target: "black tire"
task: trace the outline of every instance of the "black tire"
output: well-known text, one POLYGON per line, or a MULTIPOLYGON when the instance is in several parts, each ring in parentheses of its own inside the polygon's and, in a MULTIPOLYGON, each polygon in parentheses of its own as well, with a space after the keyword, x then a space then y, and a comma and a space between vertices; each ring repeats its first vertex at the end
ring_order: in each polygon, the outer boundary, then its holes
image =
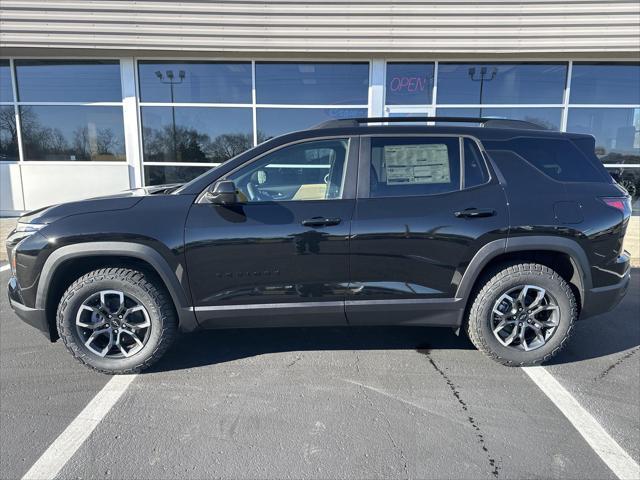
POLYGON ((124 268, 105 268, 90 272, 77 279, 63 294, 57 310, 57 327, 60 338, 73 356, 84 365, 94 370, 108 374, 129 374, 139 372, 149 367, 160 358, 173 342, 177 329, 177 320, 175 310, 170 296, 164 287, 142 272, 124 268), (106 290, 116 290, 133 297, 146 309, 151 325, 143 347, 137 352, 128 357, 117 358, 101 357, 87 348, 76 325, 76 316, 82 304, 93 295, 106 290))
POLYGON ((506 366, 530 366, 543 363, 558 353, 564 346, 572 331, 578 312, 575 296, 568 283, 553 270, 543 265, 532 263, 524 263, 508 266, 493 275, 479 290, 474 299, 468 315, 467 332, 471 341, 479 350, 492 359, 506 366), (529 351, 520 350, 511 346, 506 346, 497 339, 493 332, 492 323, 494 306, 504 293, 523 285, 530 285, 542 288, 552 296, 557 304, 559 315, 558 325, 544 344, 537 348, 529 351))

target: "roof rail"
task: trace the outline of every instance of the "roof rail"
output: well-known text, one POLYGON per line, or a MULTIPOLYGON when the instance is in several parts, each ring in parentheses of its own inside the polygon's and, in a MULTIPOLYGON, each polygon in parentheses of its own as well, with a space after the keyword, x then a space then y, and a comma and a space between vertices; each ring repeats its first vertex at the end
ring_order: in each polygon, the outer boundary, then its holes
POLYGON ((536 130, 547 130, 544 126, 531 122, 526 121, 496 118, 478 117, 448 117, 444 116, 440 117, 436 116, 432 117, 426 116, 416 116, 414 117, 372 117, 352 118, 332 120, 324 122, 312 127, 312 129, 350 127, 356 127, 364 124, 379 123, 407 123, 422 122, 426 123, 431 122, 460 123, 480 123, 483 127, 504 128, 529 129, 536 130))

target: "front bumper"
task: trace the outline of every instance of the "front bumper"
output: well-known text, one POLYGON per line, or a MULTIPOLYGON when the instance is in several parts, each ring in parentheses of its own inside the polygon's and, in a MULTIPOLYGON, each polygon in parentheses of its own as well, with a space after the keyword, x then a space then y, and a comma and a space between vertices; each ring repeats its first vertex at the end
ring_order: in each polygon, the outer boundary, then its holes
POLYGON ((36 309, 25 306, 20 292, 20 288, 16 278, 12 276, 9 280, 8 285, 8 294, 10 305, 17 316, 26 323, 39 330, 51 341, 55 341, 57 338, 56 332, 52 332, 44 309, 36 309))
POLYGON ((593 288, 585 292, 584 302, 580 318, 582 319, 605 313, 616 307, 624 297, 628 289, 630 282, 630 268, 626 272, 622 277, 621 281, 613 285, 603 287, 593 288))

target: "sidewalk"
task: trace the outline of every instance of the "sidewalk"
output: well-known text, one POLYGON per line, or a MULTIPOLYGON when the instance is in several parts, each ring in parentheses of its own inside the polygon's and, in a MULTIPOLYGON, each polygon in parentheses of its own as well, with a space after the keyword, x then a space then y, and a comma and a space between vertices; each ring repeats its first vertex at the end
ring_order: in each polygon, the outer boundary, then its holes
MULTIPOLYGON (((640 216, 634 214, 631 218, 625 239, 625 249, 631 253, 632 259, 632 265, 636 267, 640 267, 640 216)), ((5 239, 13 228, 17 219, 15 218, 0 218, 0 261, 7 261, 7 256, 4 244, 5 239)))

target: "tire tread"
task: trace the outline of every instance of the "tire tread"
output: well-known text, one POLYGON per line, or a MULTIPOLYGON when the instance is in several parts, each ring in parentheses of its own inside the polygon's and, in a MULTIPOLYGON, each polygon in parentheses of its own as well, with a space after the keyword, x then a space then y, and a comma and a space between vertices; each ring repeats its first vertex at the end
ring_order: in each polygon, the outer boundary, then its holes
POLYGON ((128 268, 108 267, 89 272, 81 276, 71 284, 62 296, 56 314, 58 333, 64 344, 75 359, 87 367, 95 371, 106 374, 132 374, 137 373, 149 367, 161 357, 173 342, 177 333, 177 320, 172 300, 166 291, 151 280, 142 272, 128 268), (94 282, 105 280, 113 280, 138 286, 147 292, 153 299, 162 318, 162 330, 160 340, 153 351, 142 361, 131 367, 123 369, 116 368, 107 370, 91 364, 87 359, 88 354, 82 350, 78 344, 73 340, 73 336, 65 322, 63 313, 68 303, 78 292, 81 288, 94 282))
POLYGON ((538 365, 547 361, 556 355, 564 346, 572 334, 578 309, 575 297, 568 283, 556 272, 545 265, 534 263, 517 263, 508 266, 494 274, 483 286, 477 294, 470 309, 467 324, 467 333, 471 341, 477 349, 493 360, 507 366, 531 366, 538 365), (494 292, 502 286, 505 282, 519 276, 528 276, 532 274, 550 277, 563 290, 569 300, 570 306, 569 319, 570 323, 566 332, 556 347, 552 351, 541 358, 531 361, 516 362, 502 357, 488 345, 482 333, 481 328, 483 319, 478 314, 485 303, 494 301, 494 292))

